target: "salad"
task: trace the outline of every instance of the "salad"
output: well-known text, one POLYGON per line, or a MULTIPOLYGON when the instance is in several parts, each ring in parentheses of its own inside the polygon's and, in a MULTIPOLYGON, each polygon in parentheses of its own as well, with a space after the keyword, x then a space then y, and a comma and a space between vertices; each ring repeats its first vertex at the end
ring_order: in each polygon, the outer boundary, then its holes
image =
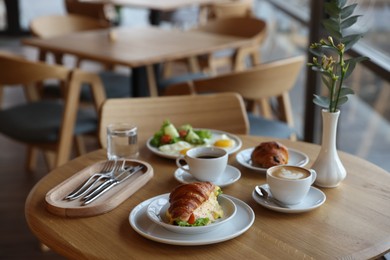
POLYGON ((210 130, 203 129, 197 130, 193 129, 193 128, 190 124, 186 124, 176 128, 169 120, 165 120, 162 125, 159 131, 155 133, 153 137, 150 142, 151 146, 159 148, 161 146, 169 144, 174 144, 180 142, 186 142, 192 145, 202 145, 206 143, 206 140, 211 138, 212 134, 210 130))

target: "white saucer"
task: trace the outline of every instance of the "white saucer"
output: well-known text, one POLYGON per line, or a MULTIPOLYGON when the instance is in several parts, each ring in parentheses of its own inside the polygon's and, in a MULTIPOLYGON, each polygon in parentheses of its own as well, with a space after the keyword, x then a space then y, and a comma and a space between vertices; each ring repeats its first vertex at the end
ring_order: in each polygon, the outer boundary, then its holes
MULTIPOLYGON (((238 163, 247 168, 250 169, 261 172, 265 173, 267 169, 265 168, 258 167, 254 165, 252 165, 251 159, 251 155, 254 149, 254 147, 240 151, 236 156, 236 161, 237 159, 238 163)), ((306 154, 294 149, 288 147, 289 157, 287 165, 301 166, 305 166, 309 161, 309 159, 306 154)))
MULTIPOLYGON (((241 176, 241 172, 236 168, 232 166, 228 165, 227 165, 226 169, 222 176, 221 175, 220 179, 212 183, 222 188, 223 187, 230 185, 239 180, 241 176)), ((189 173, 179 168, 175 171, 174 175, 176 180, 180 182, 185 184, 200 181, 195 178, 189 173)))
MULTIPOLYGON (((311 187, 307 196, 300 204, 288 206, 288 208, 285 208, 271 202, 265 200, 257 194, 255 190, 253 190, 252 195, 253 199, 259 204, 264 207, 276 211, 286 213, 299 213, 309 211, 319 207, 326 201, 326 195, 320 190, 314 187, 311 187)), ((263 188, 271 195, 268 184, 259 185, 263 188)))
POLYGON ((194 246, 197 245, 204 245, 218 243, 232 239, 246 232, 252 225, 255 219, 255 215, 251 207, 244 202, 238 199, 228 195, 224 195, 233 201, 236 206, 237 211, 233 218, 220 226, 212 232, 188 235, 189 234, 181 234, 170 231, 158 225, 149 219, 146 212, 149 204, 153 201, 165 195, 161 195, 150 199, 149 199, 141 203, 134 208, 129 215, 129 221, 132 228, 140 235, 151 240, 166 244, 194 246))

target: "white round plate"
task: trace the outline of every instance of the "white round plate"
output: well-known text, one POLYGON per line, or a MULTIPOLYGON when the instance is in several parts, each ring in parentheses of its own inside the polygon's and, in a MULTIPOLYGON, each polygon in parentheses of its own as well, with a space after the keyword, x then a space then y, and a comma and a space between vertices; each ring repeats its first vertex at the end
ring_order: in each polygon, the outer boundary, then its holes
POLYGON ((229 240, 234 238, 246 232, 252 225, 255 219, 255 215, 251 207, 244 202, 238 199, 228 195, 223 195, 225 196, 233 201, 236 206, 236 213, 231 220, 221 225, 212 232, 191 235, 175 233, 166 229, 150 220, 147 216, 147 206, 153 201, 163 195, 161 195, 145 201, 136 206, 129 214, 129 221, 132 228, 140 235, 151 240, 166 244, 190 246, 213 244, 229 240))
MULTIPOLYGON (((272 202, 266 200, 258 195, 254 189, 252 195, 253 199, 259 204, 264 207, 276 211, 286 213, 299 213, 309 211, 317 208, 321 206, 326 200, 326 195, 320 190, 314 187, 311 187, 304 201, 299 204, 295 205, 290 205, 287 207, 282 207, 272 202)), ((268 184, 259 185, 263 188, 271 195, 268 184)))
MULTIPOLYGON (((242 143, 241 139, 237 136, 223 131, 208 129, 210 130, 212 134, 212 138, 209 140, 213 140, 215 137, 223 135, 223 134, 228 136, 228 138, 234 140, 235 144, 234 146, 230 148, 226 148, 229 155, 234 153, 238 151, 241 147, 242 143)), ((146 145, 149 150, 153 153, 162 157, 170 159, 175 159, 179 157, 180 156, 179 152, 172 154, 165 153, 161 151, 156 147, 153 147, 150 143, 153 137, 150 137, 147 141, 146 145)), ((199 130, 201 129, 197 129, 195 130, 199 130)))
POLYGON ((222 208, 224 213, 224 217, 206 226, 185 227, 169 224, 169 220, 166 214, 169 207, 169 193, 159 196, 148 205, 146 213, 150 220, 151 220, 158 225, 170 231, 182 234, 193 234, 206 233, 214 230, 220 226, 233 218, 236 212, 236 207, 232 200, 223 195, 218 197, 218 201, 222 208))
MULTIPOLYGON (((227 165, 226 169, 222 176, 221 175, 220 179, 212 183, 222 188, 232 184, 239 180, 241 176, 241 172, 236 168, 232 166, 228 165, 227 165)), ((196 182, 200 181, 198 180, 189 173, 179 168, 175 171, 174 175, 175 179, 180 182, 185 184, 190 183, 196 182)))
MULTIPOLYGON (((254 149, 254 147, 240 151, 237 155, 235 159, 239 162, 238 163, 247 168, 257 171, 265 173, 267 169, 268 168, 263 168, 252 165, 251 159, 251 155, 254 149)), ((305 166, 309 161, 309 159, 307 155, 301 152, 291 148, 288 148, 289 157, 287 165, 301 166, 305 166)))

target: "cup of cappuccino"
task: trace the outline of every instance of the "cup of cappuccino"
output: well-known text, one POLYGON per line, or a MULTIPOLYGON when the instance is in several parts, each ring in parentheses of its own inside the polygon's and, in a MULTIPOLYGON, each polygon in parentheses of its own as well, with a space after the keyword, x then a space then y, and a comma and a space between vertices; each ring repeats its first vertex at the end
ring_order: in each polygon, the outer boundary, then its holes
POLYGON ((271 192, 274 198, 283 203, 287 205, 292 205, 301 203, 307 195, 309 191, 311 186, 315 180, 317 175, 315 171, 311 169, 307 169, 302 167, 296 166, 284 165, 280 165, 269 168, 266 173, 267 182, 269 186, 271 192))
POLYGON ((218 180, 223 174, 227 166, 228 160, 228 154, 225 149, 214 147, 196 147, 198 148, 193 148, 187 151, 185 156, 177 158, 176 163, 178 167, 186 172, 190 173, 193 177, 201 181, 205 181, 214 182, 218 180))

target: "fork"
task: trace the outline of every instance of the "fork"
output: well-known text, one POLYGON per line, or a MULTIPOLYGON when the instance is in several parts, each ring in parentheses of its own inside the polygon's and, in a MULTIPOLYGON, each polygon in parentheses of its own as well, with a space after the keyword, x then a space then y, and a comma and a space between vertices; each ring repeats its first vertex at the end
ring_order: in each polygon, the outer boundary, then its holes
POLYGON ((92 202, 113 187, 123 182, 144 168, 144 166, 143 165, 139 165, 137 166, 120 172, 118 176, 111 178, 107 180, 92 192, 84 197, 83 199, 84 201, 83 205, 86 205, 92 202))
MULTIPOLYGON (((78 198, 82 196, 88 192, 98 181, 104 178, 108 178, 113 175, 115 171, 119 170, 119 167, 116 160, 115 161, 109 160, 103 166, 101 171, 92 175, 82 184, 70 193, 63 199, 68 200, 73 200, 78 198), (96 177, 95 181, 92 180, 96 177), (93 181, 92 183, 90 182, 93 181)), ((125 162, 123 162, 122 168, 123 166, 125 162)))

